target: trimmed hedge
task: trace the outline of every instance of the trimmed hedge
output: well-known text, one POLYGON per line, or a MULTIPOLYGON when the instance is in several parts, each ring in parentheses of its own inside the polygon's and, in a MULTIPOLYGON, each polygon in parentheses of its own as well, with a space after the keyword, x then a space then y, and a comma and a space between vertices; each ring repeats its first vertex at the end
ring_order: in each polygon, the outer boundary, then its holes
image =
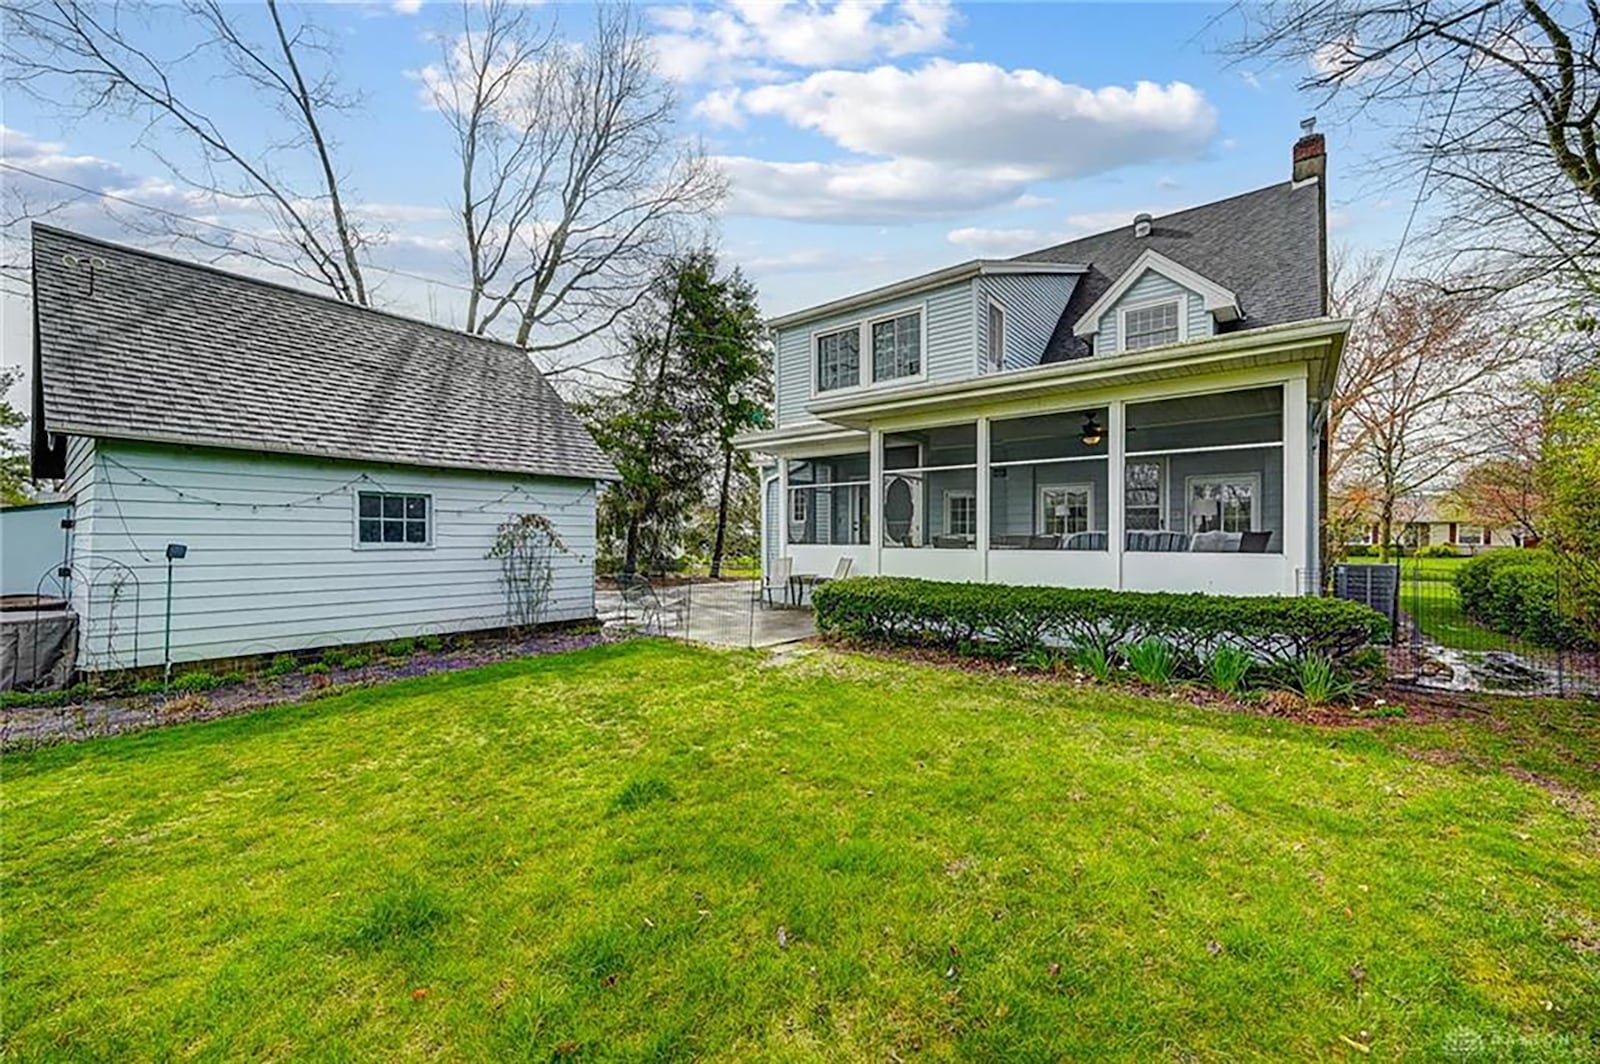
POLYGON ((1176 652, 1181 675, 1200 676, 1209 657, 1221 645, 1235 646, 1249 653, 1267 675, 1285 676, 1297 671, 1302 661, 1319 656, 1341 669, 1360 669, 1367 648, 1388 638, 1388 621, 1364 605, 1332 598, 1228 596, 936 582, 899 577, 855 577, 823 584, 814 595, 815 620, 821 633, 891 645, 935 646, 967 653, 1020 657, 1040 647, 1096 648, 1110 658, 1125 658, 1127 649, 1149 638, 1167 642, 1176 652))
POLYGON ((1557 561, 1546 551, 1506 548, 1479 554, 1459 568, 1453 578, 1464 611, 1471 618, 1488 627, 1541 646, 1557 648, 1583 646, 1589 644, 1578 623, 1560 609, 1557 561))

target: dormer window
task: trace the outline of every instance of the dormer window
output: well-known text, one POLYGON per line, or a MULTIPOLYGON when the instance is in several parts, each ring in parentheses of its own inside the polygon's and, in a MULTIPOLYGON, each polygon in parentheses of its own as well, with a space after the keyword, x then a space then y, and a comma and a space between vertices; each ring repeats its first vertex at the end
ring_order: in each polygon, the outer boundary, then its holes
POLYGON ((815 338, 816 392, 820 393, 858 386, 861 382, 860 367, 860 333, 857 325, 842 330, 819 334, 815 338))
POLYGON ((1178 342, 1181 338, 1179 300, 1174 300, 1123 309, 1122 316, 1123 350, 1134 351, 1178 342))

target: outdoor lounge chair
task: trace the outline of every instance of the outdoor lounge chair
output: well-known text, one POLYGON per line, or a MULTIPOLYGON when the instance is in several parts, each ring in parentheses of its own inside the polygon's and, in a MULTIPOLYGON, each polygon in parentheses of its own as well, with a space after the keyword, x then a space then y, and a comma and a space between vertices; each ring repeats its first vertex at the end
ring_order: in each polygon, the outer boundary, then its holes
POLYGON ((773 561, 770 571, 764 568, 762 574, 762 581, 760 591, 760 597, 768 607, 773 604, 773 596, 775 592, 781 592, 786 603, 790 602, 793 594, 792 578, 792 558, 782 557, 773 561))
POLYGON ((617 579, 623 606, 625 623, 637 624, 642 631, 665 635, 673 628, 681 627, 683 620, 681 602, 665 602, 647 577, 640 574, 626 574, 617 579))

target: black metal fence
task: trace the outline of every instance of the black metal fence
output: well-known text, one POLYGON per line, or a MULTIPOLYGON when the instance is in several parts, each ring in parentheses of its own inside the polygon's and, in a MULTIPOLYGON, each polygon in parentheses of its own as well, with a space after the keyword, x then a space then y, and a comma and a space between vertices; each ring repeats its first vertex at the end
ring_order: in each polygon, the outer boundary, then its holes
POLYGON ((1391 679, 1431 689, 1566 697, 1579 696, 1600 697, 1600 649, 1575 644, 1549 645, 1517 633, 1499 630, 1468 614, 1454 578, 1467 558, 1417 556, 1403 553, 1383 563, 1375 559, 1353 559, 1334 568, 1330 589, 1337 596, 1364 602, 1394 619, 1393 642, 1387 649, 1391 679))

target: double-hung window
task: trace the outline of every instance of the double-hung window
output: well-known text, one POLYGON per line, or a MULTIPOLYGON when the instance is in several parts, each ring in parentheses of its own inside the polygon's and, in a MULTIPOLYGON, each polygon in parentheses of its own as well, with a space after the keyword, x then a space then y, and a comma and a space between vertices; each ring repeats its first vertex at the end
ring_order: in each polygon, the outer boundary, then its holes
POLYGON ((1176 342, 1180 339, 1179 304, 1176 299, 1167 302, 1128 308, 1122 311, 1123 349, 1129 351, 1138 350, 1176 342))
POLYGON ((359 492, 358 496, 357 543, 362 546, 426 546, 432 542, 432 509, 428 495, 378 492, 359 492))
POLYGON ((872 351, 873 381, 879 381, 918 376, 921 372, 921 316, 918 311, 874 322, 870 326, 872 351))
POLYGON ((977 515, 975 494, 971 491, 959 490, 949 490, 944 492, 944 530, 946 535, 952 537, 975 537, 977 532, 977 515))
POLYGON ((860 331, 856 326, 817 335, 815 339, 816 379, 816 391, 819 393, 858 386, 861 382, 860 365, 860 331))

